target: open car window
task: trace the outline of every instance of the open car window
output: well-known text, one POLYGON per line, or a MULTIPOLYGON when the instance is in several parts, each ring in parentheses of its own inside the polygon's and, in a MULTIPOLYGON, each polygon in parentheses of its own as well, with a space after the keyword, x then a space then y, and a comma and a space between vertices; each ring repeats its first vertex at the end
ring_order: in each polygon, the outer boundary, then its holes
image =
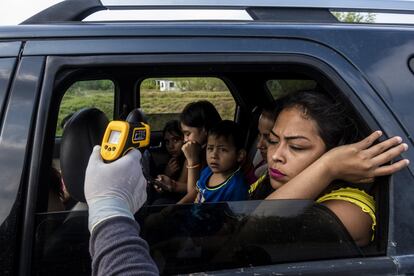
MULTIPOLYGON (((136 217, 141 226, 141 234, 150 246, 151 253, 162 274, 175 274, 272 264, 297 261, 329 259, 345 257, 360 257, 362 254, 339 220, 325 207, 307 200, 276 200, 272 201, 255 201, 161 206, 143 207, 136 217)), ((60 213, 38 214, 36 226, 35 262, 36 274, 48 274, 59 271, 78 273, 81 266, 83 275, 90 275, 90 262, 88 247, 87 210, 70 213, 64 212, 60 213)))

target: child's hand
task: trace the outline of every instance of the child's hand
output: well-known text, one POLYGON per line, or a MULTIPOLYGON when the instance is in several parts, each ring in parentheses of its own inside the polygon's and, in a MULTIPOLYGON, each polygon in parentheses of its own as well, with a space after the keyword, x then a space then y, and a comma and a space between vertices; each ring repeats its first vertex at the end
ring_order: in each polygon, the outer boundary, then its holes
POLYGON ((165 175, 158 175, 156 179, 155 180, 161 183, 158 186, 155 182, 154 185, 155 190, 159 193, 161 193, 164 191, 171 192, 175 191, 176 187, 175 188, 176 184, 174 180, 173 180, 169 177, 165 175))
POLYGON ((176 158, 171 158, 168 162, 164 172, 165 174, 166 175, 170 177, 176 173, 178 170, 179 172, 180 167, 179 163, 176 158))
POLYGON ((188 141, 182 146, 182 150, 187 160, 188 167, 189 166, 193 166, 199 164, 200 164, 200 159, 201 145, 194 141, 188 141))
POLYGON ((361 141, 353 144, 341 146, 333 149, 328 152, 322 157, 332 179, 340 179, 355 183, 366 183, 373 182, 374 177, 388 175, 398 171, 405 167, 409 164, 409 160, 405 159, 399 161, 388 165, 384 165, 392 160, 408 149, 408 145, 402 142, 401 137, 393 137, 373 146, 373 143, 382 135, 381 131, 376 131, 361 141))

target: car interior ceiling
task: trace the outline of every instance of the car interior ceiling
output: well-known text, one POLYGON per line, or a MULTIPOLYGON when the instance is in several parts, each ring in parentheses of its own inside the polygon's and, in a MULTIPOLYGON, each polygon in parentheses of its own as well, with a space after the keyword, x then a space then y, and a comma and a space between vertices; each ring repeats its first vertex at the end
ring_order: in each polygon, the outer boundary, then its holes
MULTIPOLYGON (((135 99, 137 93, 130 93, 138 90, 137 86, 143 79, 162 76, 175 77, 218 77, 225 82, 240 108, 240 112, 237 119, 242 125, 251 127, 251 114, 256 106, 262 106, 272 98, 266 86, 266 81, 272 79, 312 79, 316 81, 319 89, 327 92, 332 91, 340 91, 328 77, 309 67, 289 64, 273 65, 275 64, 240 64, 234 66, 219 64, 197 65, 131 66, 110 66, 94 68, 67 69, 58 74, 55 84, 56 96, 52 99, 50 115, 47 126, 48 130, 45 138, 46 143, 55 144, 54 134, 57 123, 57 116, 60 102, 67 88, 73 83, 80 80, 107 79, 113 80, 116 85, 114 119, 121 117, 122 109, 126 106, 129 111, 139 103, 139 99, 135 99), (251 93, 258 90, 262 93, 263 97, 257 97, 257 93, 251 93)), ((388 203, 388 177, 382 177, 376 180, 376 184, 371 191, 376 199, 378 211, 378 224, 376 232, 376 242, 364 249, 366 254, 384 254, 386 249, 385 239, 387 235, 388 203)), ((40 177, 40 182, 37 205, 38 212, 44 212, 47 208, 47 185, 41 183, 47 183, 47 177, 43 172, 40 177)), ((59 155, 53 147, 44 147, 42 169, 45 173, 51 165, 52 157, 59 155)), ((251 144, 257 134, 257 130, 253 126, 249 140, 251 144)), ((362 131, 367 134, 369 129, 360 117, 362 131)), ((341 98, 346 99, 343 95, 341 98)))

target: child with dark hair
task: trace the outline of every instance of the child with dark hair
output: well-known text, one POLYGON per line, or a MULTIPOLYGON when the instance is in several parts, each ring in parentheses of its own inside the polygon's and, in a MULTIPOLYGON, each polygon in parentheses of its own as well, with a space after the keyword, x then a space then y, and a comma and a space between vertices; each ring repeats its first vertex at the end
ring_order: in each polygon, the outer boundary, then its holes
POLYGON ((184 136, 184 144, 181 149, 185 157, 185 166, 187 169, 187 178, 185 182, 173 181, 167 176, 163 175, 159 177, 159 180, 167 187, 169 191, 178 192, 184 192, 187 194, 177 203, 189 203, 193 202, 197 192, 195 188, 196 181, 198 180, 201 170, 206 166, 205 153, 207 138, 207 134, 211 127, 221 121, 221 118, 218 112, 212 103, 203 100, 187 104, 180 115, 180 123, 182 132, 184 136))
POLYGON ((166 150, 170 156, 170 158, 164 169, 164 174, 171 178, 173 180, 180 180, 183 182, 185 182, 187 178, 187 170, 184 165, 185 161, 185 157, 181 149, 184 143, 184 139, 183 134, 181 131, 180 124, 178 120, 172 120, 167 122, 163 130, 163 135, 164 145, 166 150))
POLYGON ((246 152, 243 148, 243 141, 240 127, 234 122, 227 120, 223 120, 211 129, 208 133, 206 153, 208 167, 203 170, 197 183, 197 193, 196 202, 215 202, 224 201, 245 200, 248 196, 248 188, 240 168, 240 164, 245 160, 246 152))
POLYGON ((186 141, 191 140, 195 140, 201 144, 205 143, 202 138, 202 133, 206 136, 209 129, 216 125, 222 119, 214 106, 211 102, 204 100, 195 102, 189 103, 183 110, 180 116, 180 120, 182 128, 186 141), (198 129, 200 133, 195 132, 190 129, 198 129), (196 134, 201 134, 199 138, 196 134))
POLYGON ((275 107, 268 106, 262 109, 262 111, 258 120, 258 135, 256 147, 257 151, 252 161, 252 167, 247 171, 246 175, 246 179, 249 185, 250 185, 249 194, 252 200, 256 194, 256 190, 265 179, 267 176, 267 139, 274 124, 276 117, 276 112, 275 107))
POLYGON ((186 188, 187 176, 188 170, 187 170, 185 157, 181 149, 184 143, 183 133, 181 132, 180 123, 178 120, 172 120, 167 122, 163 130, 163 154, 166 150, 168 154, 168 161, 160 165, 157 169, 158 174, 153 184, 155 191, 163 195, 154 195, 157 199, 154 200, 153 204, 166 204, 175 203, 183 197, 185 192, 179 189, 180 186, 186 188))

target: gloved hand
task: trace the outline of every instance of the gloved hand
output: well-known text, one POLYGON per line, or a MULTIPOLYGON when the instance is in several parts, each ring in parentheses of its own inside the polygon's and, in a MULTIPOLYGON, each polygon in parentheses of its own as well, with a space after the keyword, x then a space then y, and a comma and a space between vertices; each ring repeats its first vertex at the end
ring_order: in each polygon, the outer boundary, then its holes
POLYGON ((118 216, 128 217, 134 219, 133 215, 145 202, 147 197, 146 190, 147 182, 142 172, 141 161, 141 153, 137 150, 133 149, 120 159, 110 163, 104 163, 100 154, 100 146, 95 146, 89 160, 88 166, 86 170, 84 191, 85 197, 89 207, 89 230, 92 232, 95 226, 107 219, 118 216))

